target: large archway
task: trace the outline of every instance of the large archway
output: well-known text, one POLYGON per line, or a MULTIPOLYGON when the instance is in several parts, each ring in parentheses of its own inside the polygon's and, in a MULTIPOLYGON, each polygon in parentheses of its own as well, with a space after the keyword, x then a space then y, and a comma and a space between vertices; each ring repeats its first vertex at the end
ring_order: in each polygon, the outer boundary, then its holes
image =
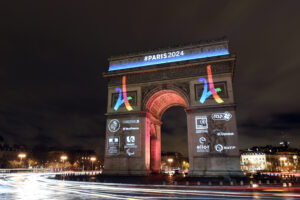
POLYGON ((164 89, 166 90, 161 90, 153 94, 149 99, 146 104, 147 117, 149 129, 146 129, 150 132, 146 134, 148 138, 146 140, 150 142, 149 147, 150 145, 150 151, 148 156, 150 157, 150 168, 151 172, 159 173, 161 169, 161 118, 164 112, 169 108, 175 106, 181 106, 185 108, 188 106, 188 102, 182 92, 178 92, 174 90, 168 89, 164 89))

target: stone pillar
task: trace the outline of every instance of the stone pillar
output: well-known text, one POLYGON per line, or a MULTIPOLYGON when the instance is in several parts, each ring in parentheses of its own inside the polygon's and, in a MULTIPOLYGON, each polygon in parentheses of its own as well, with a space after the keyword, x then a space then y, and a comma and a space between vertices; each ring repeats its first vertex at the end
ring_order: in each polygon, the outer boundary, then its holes
POLYGON ((240 160, 238 144, 238 134, 236 126, 236 119, 234 106, 220 106, 216 107, 212 107, 209 109, 203 109, 195 108, 187 110, 188 144, 189 142, 189 164, 190 162, 189 176, 204 176, 208 177, 219 176, 231 177, 236 176, 243 176, 240 166, 240 160))
POLYGON ((151 143, 151 171, 155 173, 160 173, 161 169, 161 126, 159 125, 152 124, 152 127, 154 128, 150 129, 154 132, 151 132, 151 137, 150 141, 151 143))
POLYGON ((148 125, 148 123, 150 127, 150 123, 145 116, 140 113, 135 114, 137 115, 115 115, 107 118, 107 124, 105 148, 105 156, 104 161, 105 165, 103 173, 109 175, 145 175, 149 174, 150 166, 150 131, 148 125), (114 130, 108 126, 114 120, 117 128, 114 130), (127 137, 135 138, 132 140, 128 140, 127 137))

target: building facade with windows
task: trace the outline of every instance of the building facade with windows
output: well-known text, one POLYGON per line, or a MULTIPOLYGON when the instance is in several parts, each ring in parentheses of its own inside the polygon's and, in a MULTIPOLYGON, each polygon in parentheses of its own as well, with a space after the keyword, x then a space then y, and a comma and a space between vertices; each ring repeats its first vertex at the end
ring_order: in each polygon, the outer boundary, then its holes
POLYGON ((265 153, 257 152, 246 152, 241 155, 241 167, 242 171, 250 171, 248 172, 262 171, 267 170, 267 156, 265 153))
POLYGON ((262 147, 253 147, 250 149, 241 152, 240 163, 241 161, 241 170, 245 173, 268 172, 300 172, 300 167, 299 163, 300 149, 289 148, 286 142, 284 143, 280 142, 284 145, 274 147, 269 145, 262 147))

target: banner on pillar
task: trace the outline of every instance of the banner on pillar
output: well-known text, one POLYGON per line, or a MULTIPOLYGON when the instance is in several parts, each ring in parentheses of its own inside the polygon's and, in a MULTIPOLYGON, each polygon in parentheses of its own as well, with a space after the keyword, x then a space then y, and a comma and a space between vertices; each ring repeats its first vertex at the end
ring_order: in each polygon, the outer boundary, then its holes
POLYGON ((194 151, 195 155, 202 155, 214 153, 215 154, 229 154, 236 153, 237 149, 237 138, 235 133, 236 131, 236 127, 235 120, 231 120, 234 115, 229 111, 225 111, 221 112, 215 111, 217 112, 205 112, 200 115, 194 114, 195 129, 194 140, 194 151))
POLYGON ((116 117, 113 119, 108 119, 107 124, 108 124, 107 129, 107 154, 110 155, 118 155, 135 156, 139 156, 140 154, 140 120, 139 118, 131 117, 123 117, 119 116, 121 117, 116 117))

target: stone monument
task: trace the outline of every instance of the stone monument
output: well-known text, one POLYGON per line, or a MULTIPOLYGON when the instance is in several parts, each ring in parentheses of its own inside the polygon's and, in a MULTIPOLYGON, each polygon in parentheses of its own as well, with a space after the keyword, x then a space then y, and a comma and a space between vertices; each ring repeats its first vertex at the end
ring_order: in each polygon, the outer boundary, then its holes
POLYGON ((236 124, 236 116, 232 85, 236 57, 230 53, 227 40, 212 41, 145 52, 109 58, 109 70, 103 74, 108 83, 108 100, 106 117, 107 121, 105 149, 104 174, 145 175, 154 172, 161 172, 161 117, 166 110, 173 106, 184 106, 187 117, 188 150, 189 154, 189 176, 241 176, 238 142, 238 134, 236 124))

